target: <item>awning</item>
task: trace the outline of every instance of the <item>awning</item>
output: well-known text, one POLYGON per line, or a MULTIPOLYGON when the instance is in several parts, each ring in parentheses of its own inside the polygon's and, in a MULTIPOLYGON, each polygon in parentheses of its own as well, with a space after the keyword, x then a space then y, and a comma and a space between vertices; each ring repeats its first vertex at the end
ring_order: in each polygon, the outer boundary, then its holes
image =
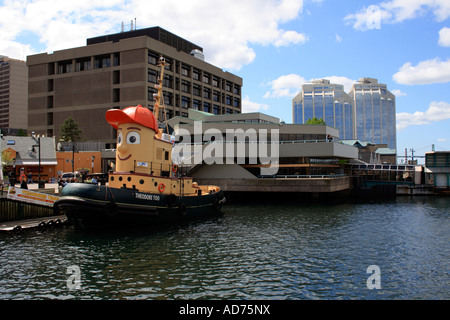
MULTIPOLYGON (((39 161, 31 160, 16 160, 15 163, 16 166, 39 166, 39 161)), ((48 165, 56 165, 58 164, 57 161, 42 161, 40 162, 41 166, 48 165)))

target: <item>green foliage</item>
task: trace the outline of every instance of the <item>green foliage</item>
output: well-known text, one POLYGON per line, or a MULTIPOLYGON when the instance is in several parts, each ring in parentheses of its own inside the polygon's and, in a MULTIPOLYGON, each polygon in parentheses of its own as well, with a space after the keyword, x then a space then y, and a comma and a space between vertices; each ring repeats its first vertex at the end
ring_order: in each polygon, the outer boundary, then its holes
POLYGON ((78 127, 78 123, 70 116, 69 116, 60 127, 60 141, 69 142, 74 142, 82 140, 82 132, 78 127))
POLYGON ((26 131, 23 129, 19 129, 17 133, 17 136, 26 137, 27 135, 26 131))
POLYGON ((319 119, 315 117, 311 118, 313 119, 308 119, 306 122, 306 124, 319 125, 326 125, 325 121, 321 118, 319 119))

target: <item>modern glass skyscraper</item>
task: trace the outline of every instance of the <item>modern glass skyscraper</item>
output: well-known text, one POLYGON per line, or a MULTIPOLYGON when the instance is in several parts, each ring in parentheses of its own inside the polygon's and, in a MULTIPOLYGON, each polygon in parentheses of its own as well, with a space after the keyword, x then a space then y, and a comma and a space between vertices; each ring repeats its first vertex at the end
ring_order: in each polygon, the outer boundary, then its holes
POLYGON ((353 103, 353 114, 355 121, 354 132, 354 139, 371 142, 375 144, 386 144, 391 149, 396 149, 396 127, 395 104, 395 95, 388 91, 385 84, 379 84, 376 79, 368 78, 362 78, 354 85, 349 93, 353 103))
POLYGON ((305 124, 308 120, 314 118, 323 119, 328 126, 337 128, 340 133, 340 139, 353 139, 353 123, 352 100, 350 96, 344 92, 344 85, 336 84, 331 84, 329 80, 323 79, 313 81, 309 84, 304 84, 301 91, 293 100, 293 118, 295 124, 305 124))

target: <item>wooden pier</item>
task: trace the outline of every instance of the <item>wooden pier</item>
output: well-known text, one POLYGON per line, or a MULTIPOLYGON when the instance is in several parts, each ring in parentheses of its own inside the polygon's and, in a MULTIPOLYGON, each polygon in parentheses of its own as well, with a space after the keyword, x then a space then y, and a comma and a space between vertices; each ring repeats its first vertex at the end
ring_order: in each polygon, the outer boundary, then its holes
POLYGON ((58 215, 60 216, 45 217, 33 219, 29 219, 21 220, 14 221, 0 222, 0 233, 12 233, 19 234, 27 230, 32 230, 30 229, 38 230, 42 231, 49 228, 54 228, 68 225, 68 221, 65 215, 58 215))
POLYGON ((1 188, 0 193, 0 232, 5 232, 20 233, 29 229, 37 229, 44 230, 44 229, 67 225, 68 221, 66 217, 59 212, 54 210, 53 203, 58 197, 55 193, 55 188, 43 189, 25 190, 14 186, 14 192, 12 197, 8 197, 8 189, 1 188))

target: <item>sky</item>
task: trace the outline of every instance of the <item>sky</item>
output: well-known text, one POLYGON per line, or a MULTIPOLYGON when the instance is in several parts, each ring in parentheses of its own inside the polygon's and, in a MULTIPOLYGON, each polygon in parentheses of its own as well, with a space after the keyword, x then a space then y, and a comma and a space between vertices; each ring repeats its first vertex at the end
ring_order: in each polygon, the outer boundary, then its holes
POLYGON ((444 0, 193 0, 63 0, 1 0, 0 5, 0 55, 23 60, 29 55, 85 46, 87 38, 120 32, 123 21, 126 30, 130 30, 132 20, 137 29, 159 26, 202 47, 207 62, 243 78, 242 103, 243 112, 260 112, 277 117, 288 123, 293 123, 292 98, 301 91, 302 84, 324 78, 343 85, 348 93, 354 82, 363 77, 375 78, 396 95, 397 139, 397 154, 404 156, 406 148, 409 157, 413 149, 415 156, 422 156, 434 146, 436 151, 450 150, 450 0, 444 0))

